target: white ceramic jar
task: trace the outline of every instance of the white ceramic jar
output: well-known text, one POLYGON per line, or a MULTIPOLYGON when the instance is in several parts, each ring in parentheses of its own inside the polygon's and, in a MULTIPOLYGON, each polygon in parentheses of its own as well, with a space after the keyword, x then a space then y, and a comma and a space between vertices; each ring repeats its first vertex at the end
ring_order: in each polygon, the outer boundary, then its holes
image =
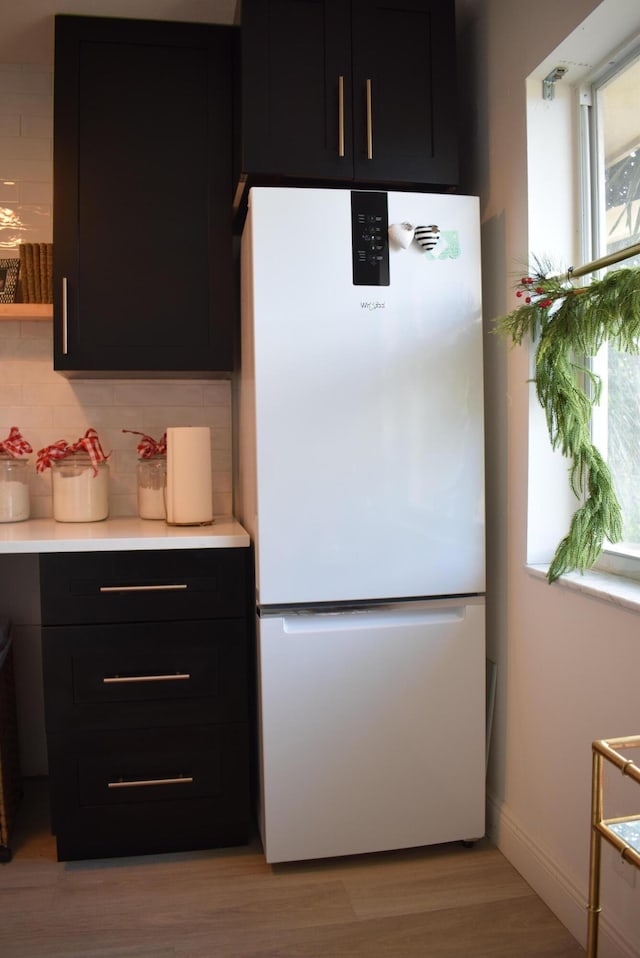
POLYGON ((0 460, 0 523, 25 521, 30 515, 30 507, 28 477, 28 460, 1 455, 0 460))
POLYGON ((165 496, 166 474, 166 456, 160 455, 151 457, 138 459, 137 468, 137 494, 138 514, 141 519, 165 520, 166 516, 165 496))
POLYGON ((89 456, 83 453, 74 453, 66 458, 52 463, 53 518, 58 522, 92 522, 106 519, 109 512, 109 470, 107 462, 101 462, 94 466, 89 456))

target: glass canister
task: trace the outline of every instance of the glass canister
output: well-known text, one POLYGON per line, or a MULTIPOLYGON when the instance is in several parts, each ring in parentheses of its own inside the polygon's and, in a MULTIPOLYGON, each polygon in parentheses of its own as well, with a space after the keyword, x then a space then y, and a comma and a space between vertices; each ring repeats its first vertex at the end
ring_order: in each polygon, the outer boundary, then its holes
POLYGON ((155 519, 164 520, 166 516, 165 496, 166 474, 166 455, 157 455, 151 457, 139 459, 137 465, 137 494, 138 516, 143 519, 155 519))
POLYGON ((92 522, 106 519, 109 511, 109 468, 107 463, 103 461, 94 465, 89 456, 83 453, 75 453, 52 464, 53 517, 58 522, 92 522))
POLYGON ((27 520, 30 515, 30 508, 28 478, 28 460, 15 458, 11 456, 0 455, 0 522, 15 522, 27 520))

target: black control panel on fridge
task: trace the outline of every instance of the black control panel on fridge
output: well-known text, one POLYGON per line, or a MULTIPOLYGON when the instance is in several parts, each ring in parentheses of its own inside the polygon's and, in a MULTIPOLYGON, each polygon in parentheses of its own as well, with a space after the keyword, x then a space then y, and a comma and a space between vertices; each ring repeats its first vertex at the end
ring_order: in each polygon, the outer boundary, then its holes
POLYGON ((388 215, 387 194, 382 192, 351 191, 353 281, 354 286, 386 286, 390 284, 389 271, 388 215))

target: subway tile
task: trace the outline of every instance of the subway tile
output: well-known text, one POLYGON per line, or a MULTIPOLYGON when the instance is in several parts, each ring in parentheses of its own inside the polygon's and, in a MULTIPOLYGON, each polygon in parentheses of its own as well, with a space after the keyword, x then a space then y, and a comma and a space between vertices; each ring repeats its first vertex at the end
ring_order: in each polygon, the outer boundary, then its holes
POLYGON ((171 408, 166 425, 173 426, 197 426, 228 427, 231 423, 231 414, 230 407, 224 406, 205 406, 192 408, 178 407, 171 408))
POLYGON ((52 343, 51 330, 51 324, 47 322, 38 320, 22 320, 20 323, 20 338, 28 340, 38 340, 45 348, 50 348, 52 343))
POLYGON ((0 136, 0 156, 3 160, 38 161, 49 161, 51 154, 51 140, 47 138, 42 138, 19 136, 0 136))
POLYGON ((23 383, 57 383, 64 378, 54 371, 52 367, 52 362, 49 354, 46 358, 37 359, 30 361, 19 362, 21 373, 23 383))
POLYGON ((114 403, 114 387, 112 382, 108 381, 71 381, 70 385, 76 401, 79 405, 86 406, 112 406, 114 403))
POLYGON ((221 405, 230 404, 231 400, 231 383, 228 381, 217 381, 203 384, 203 401, 205 405, 221 405))
POLYGON ((226 472, 231 473, 232 469, 232 461, 231 450, 230 447, 223 449, 212 449, 214 470, 221 472, 226 472))
POLYGON ((53 137, 53 119, 52 115, 46 116, 40 116, 22 115, 20 121, 20 133, 23 138, 42 138, 48 140, 51 144, 53 137))
POLYGON ((212 427, 211 431, 212 441, 212 448, 216 451, 231 448, 231 427, 212 427))
POLYGON ((16 69, 0 70, 0 94, 3 100, 7 95, 13 95, 29 97, 52 97, 52 71, 25 71, 20 67, 16 69))
POLYGON ((51 160, 40 160, 10 157, 5 157, 0 153, 0 179, 4 180, 52 182, 53 173, 51 160))
POLYGON ((51 179, 45 179, 41 182, 29 180, 26 180, 19 183, 19 190, 20 204, 21 208, 40 207, 50 212, 52 205, 52 183, 51 179))
POLYGON ((214 494, 213 499, 213 508, 215 516, 228 516, 232 515, 232 495, 225 493, 214 494))
POLYGON ((51 407, 58 406, 79 405, 75 399, 71 390, 70 384, 58 381, 53 383, 30 383, 26 384, 21 387, 25 404, 40 405, 51 407))
POLYGON ((0 383, 0 406, 17 406, 21 404, 22 398, 22 386, 19 384, 12 384, 0 383))
POLYGON ((17 404, 12 406, 0 406, 0 432, 2 426, 17 426, 23 433, 32 426, 38 426, 51 425, 53 418, 53 411, 46 407, 25 406, 17 404))
POLYGON ((15 342, 19 340, 21 334, 20 321, 2 321, 0 328, 0 359, 5 356, 10 356, 15 346, 15 342))
POLYGON ((5 361, 0 359, 0 375, 4 384, 11 384, 13 383, 22 384, 22 364, 19 362, 5 361))
POLYGON ((0 142, 7 137, 19 137, 21 129, 21 123, 19 114, 0 114, 0 142))
POLYGON ((213 472, 213 490, 215 494, 232 493, 232 484, 231 475, 226 472, 221 473, 217 472, 213 472))
POLYGON ((137 505, 136 494, 130 495, 110 495, 109 506, 109 513, 112 518, 124 517, 129 516, 133 516, 137 514, 137 505))
POLYGON ((32 518, 48 518, 52 516, 52 509, 51 494, 50 493, 46 495, 38 495, 30 494, 30 513, 32 518))
MULTIPOLYGON (((53 102, 52 93, 23 93, 10 90, 2 93, 0 97, 0 114, 16 114, 47 117, 52 116, 53 102)), ((0 85, 4 75, 0 73, 0 85)))
POLYGON ((43 242, 50 241, 51 233, 51 204, 26 204, 21 202, 19 206, 16 208, 16 212, 22 222, 25 234, 25 241, 38 242, 43 242), (41 239, 44 234, 48 239, 41 239))
POLYGON ((153 381, 146 383, 126 383, 120 386, 116 386, 114 392, 114 404, 131 405, 129 404, 168 406, 201 406, 203 401, 202 386, 198 383, 182 383, 153 381))
POLYGON ((13 345, 9 346, 9 340, 5 345, 8 347, 6 353, 3 348, 0 351, 0 356, 34 362, 38 361, 47 362, 51 366, 51 354, 47 347, 46 341, 39 338, 29 338, 25 337, 20 334, 16 339, 11 341, 13 345))
POLYGON ((8 216, 10 220, 17 215, 13 208, 17 205, 19 196, 19 186, 17 182, 13 181, 0 181, 0 203, 5 209, 3 216, 3 222, 8 216))

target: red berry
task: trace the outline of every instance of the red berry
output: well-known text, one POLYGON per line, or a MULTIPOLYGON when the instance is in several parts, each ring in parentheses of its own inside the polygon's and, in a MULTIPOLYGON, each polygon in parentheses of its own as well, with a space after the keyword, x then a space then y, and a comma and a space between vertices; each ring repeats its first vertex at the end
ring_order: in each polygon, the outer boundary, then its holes
POLYGON ((516 293, 517 298, 518 297, 522 297, 522 291, 518 290, 516 293))
POLYGON ((525 303, 529 304, 531 303, 531 299, 530 297, 526 297, 525 299, 525 303))

